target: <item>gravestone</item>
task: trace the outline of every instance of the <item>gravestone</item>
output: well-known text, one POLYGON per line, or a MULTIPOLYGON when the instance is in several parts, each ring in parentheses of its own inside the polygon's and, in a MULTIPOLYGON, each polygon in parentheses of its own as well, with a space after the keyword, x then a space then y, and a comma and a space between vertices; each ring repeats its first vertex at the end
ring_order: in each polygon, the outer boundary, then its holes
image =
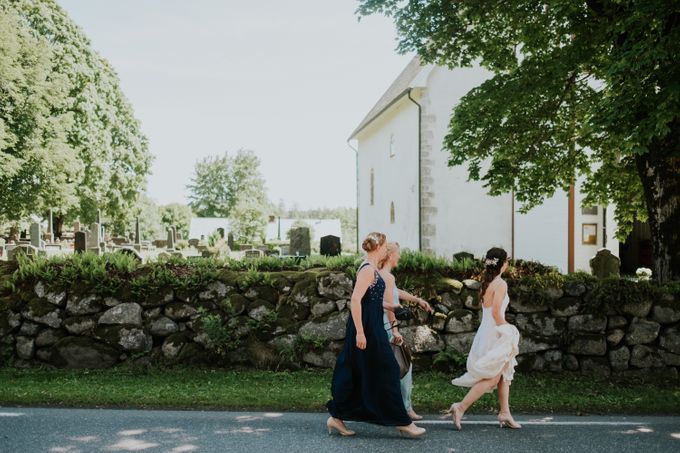
POLYGON ((290 252, 290 246, 288 245, 281 245, 280 248, 280 253, 283 257, 284 256, 290 255, 289 250, 290 252))
POLYGON ((38 255, 40 249, 29 244, 20 244, 13 248, 8 251, 8 260, 12 261, 16 260, 19 255, 25 255, 30 257, 34 257, 38 255))
POLYGON ((227 244, 231 251, 232 250, 234 249, 234 237, 232 232, 229 232, 227 236, 227 244))
POLYGON ((300 228, 290 229, 290 254, 293 255, 300 256, 298 255, 309 256, 311 253, 311 249, 310 232, 309 228, 305 227, 298 227, 300 228))
POLYGON ((166 247, 168 251, 174 251, 175 249, 174 237, 174 233, 172 228, 167 228, 167 240, 166 247))
POLYGON ((80 228, 81 226, 79 221, 75 221, 73 224, 73 228, 74 232, 76 232, 80 231, 80 228))
POLYGON ((177 235, 177 231, 175 226, 172 226, 170 227, 172 231, 173 245, 175 245, 176 244, 178 239, 177 235))
POLYGON ((462 261, 465 259, 469 259, 474 260, 474 255, 471 253, 462 251, 457 253, 453 255, 454 260, 462 261))
POLYGON ((76 231, 74 241, 74 253, 82 253, 86 251, 87 247, 87 231, 76 231))
POLYGON ((328 256, 337 256, 341 254, 341 241, 339 237, 332 235, 328 235, 320 238, 320 251, 321 255, 328 256))
POLYGON ((41 244, 41 228, 39 223, 38 223, 33 222, 30 226, 30 245, 37 248, 40 248, 41 244))
POLYGON ((157 248, 166 248, 168 243, 169 242, 165 239, 157 239, 153 241, 152 240, 152 245, 156 247, 157 248))
POLYGON ((259 258, 263 256, 263 251, 258 249, 248 249, 250 250, 245 250, 244 255, 245 258, 259 258))
POLYGON ((617 277, 619 276, 620 264, 620 259, 614 255, 607 249, 600 249, 590 261, 591 273, 598 278, 617 277))
POLYGON ((117 253, 125 254, 130 256, 136 259, 139 263, 143 263, 143 259, 141 255, 138 251, 131 247, 124 247, 117 250, 117 253))
POLYGON ((96 222, 91 225, 87 239, 88 239, 87 250, 99 254, 101 251, 101 244, 102 240, 101 235, 101 225, 96 222))
POLYGON ((128 243, 128 239, 125 237, 112 237, 111 240, 112 243, 118 246, 120 246, 128 243))
POLYGON ((199 239, 193 238, 191 240, 190 238, 188 242, 189 246, 194 247, 194 248, 198 246, 199 242, 200 242, 199 239))

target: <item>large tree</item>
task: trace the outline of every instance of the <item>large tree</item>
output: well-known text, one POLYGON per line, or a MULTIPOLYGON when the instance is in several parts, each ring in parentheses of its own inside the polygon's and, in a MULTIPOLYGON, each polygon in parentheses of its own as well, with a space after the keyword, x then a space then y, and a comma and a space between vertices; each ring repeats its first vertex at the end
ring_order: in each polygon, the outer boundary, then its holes
POLYGON ((260 160, 253 151, 240 149, 231 157, 227 152, 220 156, 208 156, 197 163, 195 167, 195 174, 188 186, 190 205, 194 212, 201 217, 230 217, 233 210, 240 201, 242 202, 262 205, 266 204, 265 182, 259 170, 260 160))
POLYGON ((663 0, 580 1, 560 0, 538 2, 522 0, 493 1, 409 0, 360 0, 359 14, 383 13, 393 18, 399 34, 399 51, 416 51, 424 63, 433 63, 453 68, 478 64, 494 72, 492 77, 470 92, 455 107, 444 146, 450 153, 450 165, 468 164, 471 179, 482 180, 493 195, 513 190, 526 211, 559 189, 565 190, 581 176, 584 180, 585 203, 615 204, 619 239, 627 235, 635 218, 648 221, 652 231, 656 277, 661 281, 680 278, 680 63, 680 2, 663 0))
POLYGON ((52 73, 52 55, 47 40, 34 34, 23 24, 17 13, 6 5, 0 5, 0 219, 0 223, 8 222, 14 225, 31 214, 45 211, 51 206, 62 206, 69 208, 76 204, 75 183, 82 168, 73 147, 67 142, 67 132, 73 125, 73 115, 63 110, 67 104, 68 84, 64 77, 52 73))
MULTIPOLYGON (((51 103, 51 110, 44 121, 51 122, 61 117, 69 117, 70 123, 64 126, 65 146, 43 150, 51 154, 50 159, 72 166, 68 171, 50 171, 50 175, 70 196, 48 197, 42 200, 43 209, 56 208, 59 221, 77 217, 86 223, 94 220, 98 209, 102 210, 109 223, 119 232, 123 232, 134 214, 138 194, 144 188, 151 161, 145 138, 129 104, 120 90, 117 76, 107 61, 96 53, 84 33, 53 0, 4 0, 0 14, 13 13, 38 43, 45 43, 49 54, 48 81, 60 81, 66 93, 65 102, 51 103)), ((12 191, 33 190, 22 180, 11 181, 12 191)), ((23 119, 15 112, 10 111, 15 121, 23 119)), ((41 184, 40 193, 49 185, 41 184)), ((19 156, 25 151, 15 150, 19 156)))
POLYGON ((193 213, 190 207, 186 205, 178 203, 173 203, 164 205, 159 208, 162 223, 165 228, 175 226, 180 234, 181 233, 182 238, 187 239, 189 238, 189 232, 192 216, 193 218, 193 213))

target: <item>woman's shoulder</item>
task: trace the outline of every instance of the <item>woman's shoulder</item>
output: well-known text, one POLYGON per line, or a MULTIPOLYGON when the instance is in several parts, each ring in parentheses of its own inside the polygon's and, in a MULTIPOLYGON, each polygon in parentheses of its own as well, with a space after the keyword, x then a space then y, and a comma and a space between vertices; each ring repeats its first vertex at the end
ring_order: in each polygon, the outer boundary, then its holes
POLYGON ((386 282, 393 283, 395 282, 395 278, 393 274, 391 272, 384 270, 380 270, 379 272, 381 276, 386 282))
POLYGON ((497 278, 494 280, 489 284, 489 288, 493 291, 502 290, 507 290, 507 282, 501 278, 497 278))

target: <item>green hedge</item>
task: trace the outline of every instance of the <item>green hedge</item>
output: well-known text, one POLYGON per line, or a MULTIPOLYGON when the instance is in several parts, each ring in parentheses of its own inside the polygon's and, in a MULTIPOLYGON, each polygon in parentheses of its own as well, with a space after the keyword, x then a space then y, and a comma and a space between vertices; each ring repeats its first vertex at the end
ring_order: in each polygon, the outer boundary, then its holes
MULTIPOLYGON (((0 263, 0 290, 5 294, 18 291, 24 286, 40 281, 54 288, 70 288, 78 281, 78 286, 90 288, 100 295, 113 295, 124 286, 136 294, 143 294, 165 287, 186 290, 196 290, 215 280, 238 281, 241 288, 257 284, 272 284, 270 272, 298 272, 314 270, 328 270, 346 272, 352 279, 361 260, 359 256, 322 257, 317 256, 298 261, 294 258, 284 259, 269 257, 242 260, 205 258, 185 258, 175 257, 141 264, 128 254, 111 253, 100 256, 85 253, 55 257, 19 257, 19 262, 0 263)), ((660 290, 680 295, 680 281, 660 286, 653 282, 639 282, 625 278, 613 278, 600 281, 586 273, 560 274, 555 268, 533 262, 518 260, 512 262, 506 275, 512 296, 530 295, 536 301, 550 299, 547 289, 562 289, 570 285, 584 285, 591 294, 594 304, 601 305, 628 300, 655 297, 660 290)), ((465 279, 478 277, 483 265, 477 260, 448 260, 414 252, 403 252, 399 267, 394 271, 402 289, 417 290, 424 295, 430 290, 436 290, 436 285, 444 278, 465 279)))

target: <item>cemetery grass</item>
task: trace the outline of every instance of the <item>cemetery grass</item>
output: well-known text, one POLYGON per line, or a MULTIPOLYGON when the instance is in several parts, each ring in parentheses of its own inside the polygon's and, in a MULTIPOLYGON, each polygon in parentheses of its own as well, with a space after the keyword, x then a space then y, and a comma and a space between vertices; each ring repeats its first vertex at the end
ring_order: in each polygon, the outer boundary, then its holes
MULTIPOLYGON (((330 396, 331 370, 282 371, 278 372, 247 369, 215 370, 183 368, 140 370, 121 368, 106 370, 70 370, 1 368, 0 373, 0 405, 10 406, 107 407, 112 408, 305 411, 325 412, 324 405, 330 396)), ((606 414, 680 414, 680 382, 643 383, 634 381, 616 382, 579 376, 517 373, 511 389, 511 406, 515 413, 606 414)), ((415 385, 413 394, 415 410, 424 413, 436 413, 463 397, 466 390, 449 385, 451 374, 436 372, 423 372, 414 374, 415 385)), ((469 413, 487 414, 497 410, 496 393, 482 397, 469 413)))

